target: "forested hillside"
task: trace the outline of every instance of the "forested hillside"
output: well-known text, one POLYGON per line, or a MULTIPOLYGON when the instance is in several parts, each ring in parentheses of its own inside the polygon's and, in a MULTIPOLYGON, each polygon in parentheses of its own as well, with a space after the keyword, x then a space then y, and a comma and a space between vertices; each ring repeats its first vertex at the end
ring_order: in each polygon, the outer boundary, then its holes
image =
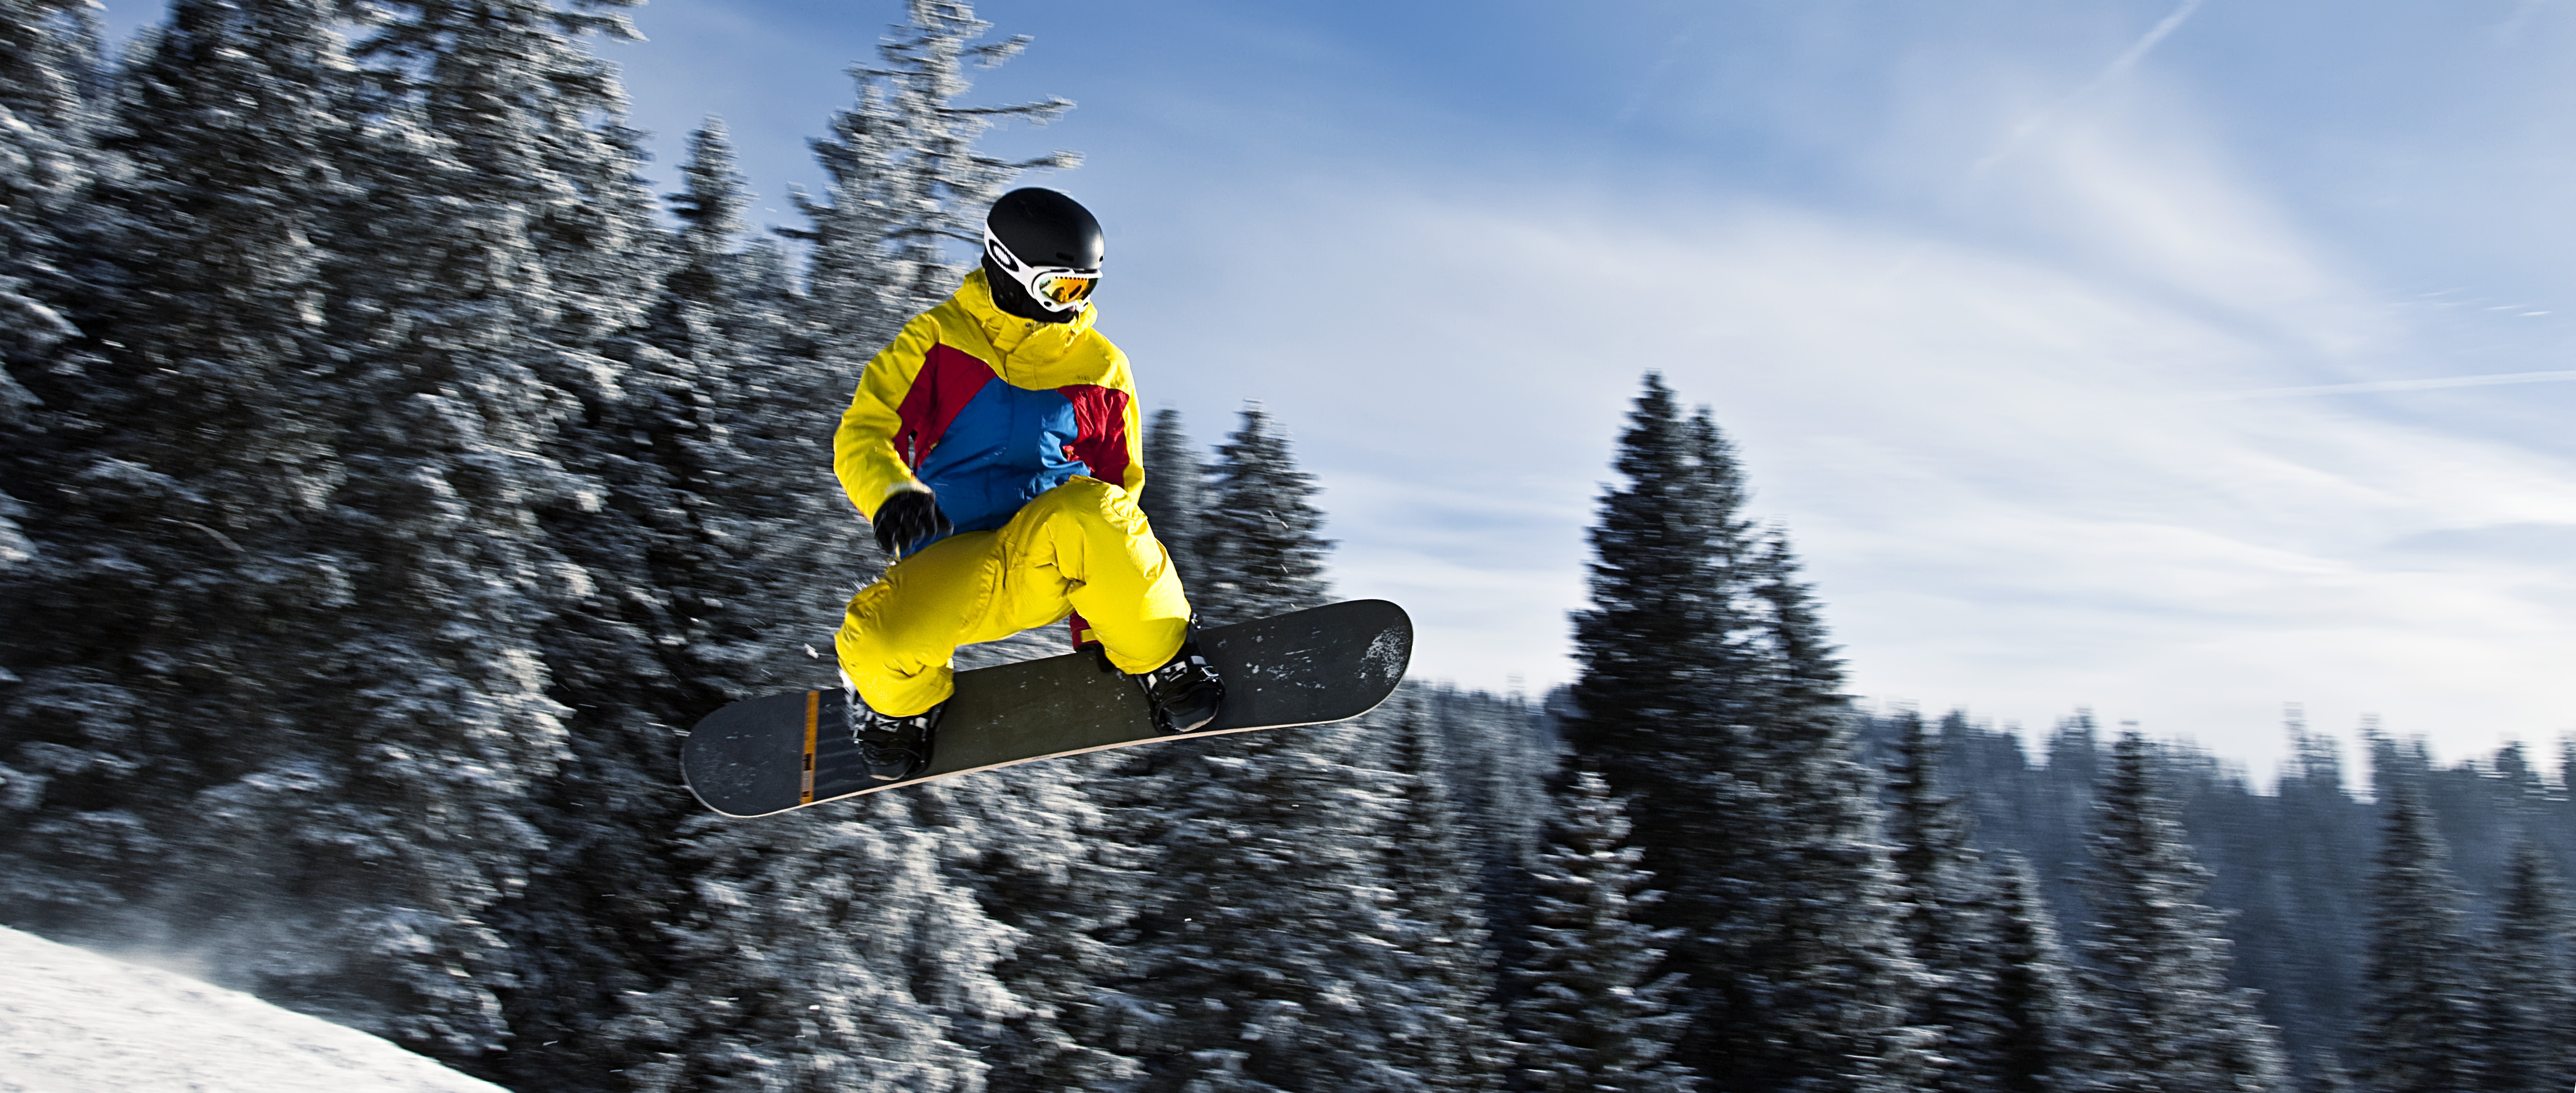
MULTIPOLYGON (((959 3, 916 0, 812 146, 831 181, 786 240, 750 237, 723 124, 698 129, 676 194, 648 190, 617 77, 579 38, 628 33, 612 2, 388 0, 362 14, 331 0, 188 0, 116 60, 71 0, 0 0, 0 925, 203 970, 209 980, 382 1036, 488 1080, 527 1091, 972 1090, 2157 1090, 2544 1091, 2576 1082, 2576 984, 2559 881, 2576 862, 2570 755, 2550 778, 2518 748, 2462 768, 2375 735, 2371 792, 2356 796, 2330 743, 2297 727, 2292 774, 2260 794, 2204 755, 2070 720, 2032 757, 1970 718, 1860 713, 1786 530, 1753 521, 1732 445, 1709 412, 1645 376, 1592 530, 1591 607, 1573 620, 1580 678, 1539 704, 1414 681, 1364 719, 1028 765, 750 822, 706 814, 675 781, 679 734, 725 700, 834 682, 828 638, 849 595, 887 565, 829 471, 829 431, 875 347, 958 284, 983 209, 1035 163, 979 154, 988 125, 1053 119, 1071 103, 979 104, 968 76, 1019 53, 959 3)), ((1144 508, 1209 622, 1258 617, 1333 599, 1326 515, 1284 423, 1252 404, 1209 445, 1170 409, 1151 417, 1144 508)), ((1061 652, 1052 629, 962 652, 967 665, 1061 652)))
MULTIPOLYGON (((2233 943, 2235 981, 2263 992, 2260 1009, 2301 1063, 2367 1057, 2382 1030, 2413 1041, 2415 1019, 2387 1011, 2401 987, 2415 1005, 2454 999, 2459 1027, 2440 1032, 2457 1052, 2493 1063, 2476 1088, 2550 1090, 2570 1073, 2565 1033, 2537 1031, 2573 1017, 2559 879, 2576 870, 2576 807, 2566 789, 2576 780, 2576 753, 2564 744, 2547 774, 2520 743, 2475 761, 2439 766, 2418 742, 2396 742, 2366 727, 2368 772, 2350 776, 2334 739, 2310 732, 2293 708, 2284 727, 2293 758, 2272 787, 2257 787, 2204 753, 2173 745, 2156 749, 2190 846, 2211 875, 2206 898, 2232 914, 2222 933, 2233 943), (2395 949, 2411 930, 2430 928, 2423 952, 2395 949)), ((2101 741, 2090 716, 2071 716, 2049 733, 2036 766, 2018 738, 1953 714, 1940 722, 1941 774, 1971 820, 1973 846, 2021 854, 2047 882, 2048 904, 2069 937, 2087 937, 2089 920, 2075 880, 2084 871, 2086 822, 2100 779, 2101 741)), ((1893 741, 1902 721, 1881 717, 1873 735, 1893 741)))

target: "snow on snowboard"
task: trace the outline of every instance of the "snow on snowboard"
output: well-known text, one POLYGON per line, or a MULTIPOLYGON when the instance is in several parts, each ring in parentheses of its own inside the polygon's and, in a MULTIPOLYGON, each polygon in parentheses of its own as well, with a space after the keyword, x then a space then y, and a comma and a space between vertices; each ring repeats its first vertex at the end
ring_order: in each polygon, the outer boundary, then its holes
MULTIPOLYGON (((1175 739, 1155 732, 1138 686, 1088 651, 961 672, 934 741, 930 770, 918 778, 886 784, 868 779, 847 728, 844 694, 838 689, 769 695, 731 703, 700 720, 683 745, 685 783, 702 802, 719 813, 741 817, 761 816, 886 789, 1049 758, 1175 739)), ((1225 682, 1226 696, 1216 722, 1189 738, 1336 721, 1367 713, 1392 693, 1408 665, 1413 629, 1401 607, 1386 601, 1361 599, 1200 632, 1198 644, 1225 682)))

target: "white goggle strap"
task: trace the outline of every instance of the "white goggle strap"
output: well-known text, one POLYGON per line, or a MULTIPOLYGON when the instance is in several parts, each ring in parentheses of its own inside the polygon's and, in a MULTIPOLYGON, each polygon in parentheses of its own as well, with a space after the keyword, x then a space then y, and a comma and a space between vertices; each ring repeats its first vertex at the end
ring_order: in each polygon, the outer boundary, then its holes
POLYGON ((1043 277, 1055 274, 1065 274, 1094 279, 1099 275, 1097 269, 1085 270, 1069 267, 1034 267, 1020 260, 992 231, 988 224, 984 233, 985 250, 1023 289, 1041 307, 1051 311, 1078 311, 1087 305, 1087 297, 1067 305, 1058 305, 1047 294, 1040 291, 1037 282, 1043 277))

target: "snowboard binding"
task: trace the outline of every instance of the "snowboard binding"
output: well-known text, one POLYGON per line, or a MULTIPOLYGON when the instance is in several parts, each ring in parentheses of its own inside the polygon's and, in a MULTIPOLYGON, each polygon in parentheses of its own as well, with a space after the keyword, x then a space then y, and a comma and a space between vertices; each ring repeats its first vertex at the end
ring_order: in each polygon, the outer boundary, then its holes
POLYGON ((1180 736, 1215 722, 1225 692, 1221 678, 1197 647, 1195 620, 1179 651, 1166 664, 1150 671, 1130 676, 1142 691, 1151 707, 1153 727, 1159 734, 1180 736))
POLYGON ((917 777, 930 768, 932 736, 948 703, 942 702, 921 713, 905 717, 893 717, 874 710, 851 688, 846 688, 850 733, 860 752, 868 777, 881 782, 895 782, 917 777))

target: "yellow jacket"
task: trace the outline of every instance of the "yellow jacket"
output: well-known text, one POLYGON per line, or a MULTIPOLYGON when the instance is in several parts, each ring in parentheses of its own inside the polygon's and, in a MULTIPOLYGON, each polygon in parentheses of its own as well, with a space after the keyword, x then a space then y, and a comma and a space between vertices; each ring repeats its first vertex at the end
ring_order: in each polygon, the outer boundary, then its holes
POLYGON ((1123 353, 1095 329, 1096 304, 1066 323, 1038 323, 1007 314, 994 305, 985 273, 978 269, 946 301, 914 318, 868 364, 834 437, 834 467, 847 495, 869 517, 897 491, 929 489, 958 532, 998 528, 1031 499, 1080 474, 1122 487, 1133 500, 1143 486, 1140 424, 1129 365, 1123 353))

